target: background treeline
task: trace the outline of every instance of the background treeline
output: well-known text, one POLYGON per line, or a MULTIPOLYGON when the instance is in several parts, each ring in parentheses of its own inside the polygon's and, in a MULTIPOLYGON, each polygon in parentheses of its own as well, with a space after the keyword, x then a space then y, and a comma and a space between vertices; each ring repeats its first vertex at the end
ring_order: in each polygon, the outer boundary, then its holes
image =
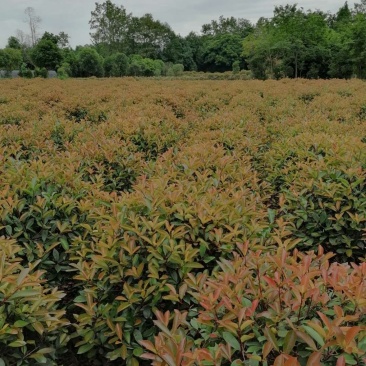
POLYGON ((11 36, 5 49, 0 50, 0 68, 9 73, 18 68, 22 77, 47 76, 47 70, 57 70, 59 77, 120 76, 181 76, 183 71, 220 72, 231 71, 235 74, 243 73, 259 79, 290 77, 317 78, 348 78, 355 77, 364 78, 366 73, 366 0, 349 7, 347 2, 334 14, 319 11, 305 10, 295 5, 276 6, 272 18, 260 18, 255 25, 246 19, 222 16, 202 26, 200 33, 191 32, 184 37, 175 33, 169 25, 153 18, 152 14, 146 14, 139 18, 127 12, 125 8, 108 0, 103 3, 96 3, 89 22, 92 45, 78 46, 74 49, 70 46, 68 34, 62 32, 57 35, 46 32, 40 37, 37 32, 41 20, 30 7, 26 9, 30 35, 18 30, 17 36, 11 36))

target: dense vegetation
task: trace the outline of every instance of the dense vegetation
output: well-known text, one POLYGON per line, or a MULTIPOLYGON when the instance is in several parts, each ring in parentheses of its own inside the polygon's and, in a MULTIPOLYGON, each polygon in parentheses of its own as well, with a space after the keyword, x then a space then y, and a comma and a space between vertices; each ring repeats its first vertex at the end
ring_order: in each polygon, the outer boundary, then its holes
POLYGON ((366 340, 366 264, 365 257, 366 201, 366 125, 365 84, 361 81, 217 81, 166 81, 125 78, 104 80, 4 80, 0 95, 0 364, 11 365, 229 365, 267 366, 271 365, 334 366, 365 364, 366 340))
POLYGON ((336 14, 326 13, 316 10, 305 10, 295 5, 276 6, 272 18, 260 18, 255 25, 243 18, 223 17, 203 25, 200 34, 191 32, 186 36, 177 35, 169 25, 153 18, 150 13, 138 18, 128 13, 124 7, 107 0, 102 3, 96 3, 89 24, 92 44, 71 49, 67 33, 62 32, 57 35, 45 32, 42 37, 37 37, 40 20, 31 7, 26 10, 30 26, 30 34, 19 31, 16 37, 10 37, 7 47, 0 51, 0 67, 7 71, 20 68, 21 75, 28 77, 33 76, 32 70, 37 70, 37 75, 46 76, 49 69, 57 70, 60 77, 116 76, 179 76, 184 71, 221 72, 232 71, 236 74, 243 70, 249 70, 251 77, 261 79, 290 77, 291 78, 366 78, 366 0, 362 0, 351 8, 346 2, 336 14))

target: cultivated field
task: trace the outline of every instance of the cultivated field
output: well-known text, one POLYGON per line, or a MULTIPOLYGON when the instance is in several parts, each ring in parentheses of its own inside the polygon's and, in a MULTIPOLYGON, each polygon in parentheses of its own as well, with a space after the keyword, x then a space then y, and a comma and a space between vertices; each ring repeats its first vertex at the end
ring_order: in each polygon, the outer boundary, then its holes
POLYGON ((366 85, 363 81, 202 81, 125 79, 56 80, 8 80, 0 82, 0 365, 184 365, 319 366, 364 365, 366 348, 366 85))

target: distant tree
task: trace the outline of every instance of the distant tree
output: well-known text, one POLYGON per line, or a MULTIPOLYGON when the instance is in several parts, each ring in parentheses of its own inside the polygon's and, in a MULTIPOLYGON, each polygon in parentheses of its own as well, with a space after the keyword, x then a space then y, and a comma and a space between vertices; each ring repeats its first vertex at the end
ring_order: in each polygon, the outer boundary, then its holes
POLYGON ((194 60, 193 51, 190 45, 188 40, 178 35, 173 35, 170 39, 166 46, 164 48, 162 52, 162 59, 166 62, 171 62, 175 64, 183 64, 185 69, 195 71, 197 67, 194 60))
POLYGON ((129 48, 128 49, 130 54, 138 54, 145 58, 161 58, 163 52, 169 43, 171 39, 176 36, 168 24, 155 20, 151 14, 146 14, 141 17, 132 17, 129 24, 128 31, 129 48))
POLYGON ((70 47, 69 38, 70 38, 69 35, 62 31, 58 35, 58 46, 63 49, 69 48, 70 47))
POLYGON ((40 68, 45 68, 49 70, 53 69, 54 71, 61 63, 62 59, 62 55, 61 51, 57 45, 57 39, 52 39, 55 37, 47 32, 42 38, 34 47, 31 52, 31 57, 36 66, 40 68))
POLYGON ((31 43, 30 36, 26 34, 23 30, 18 29, 16 32, 16 37, 21 45, 23 49, 31 46, 31 43))
POLYGON ((250 34, 253 30, 253 26, 251 22, 247 19, 231 17, 227 18, 220 16, 218 21, 213 19, 210 23, 202 25, 201 33, 204 35, 215 36, 226 34, 235 34, 240 36, 244 38, 250 34))
POLYGON ((217 71, 221 72, 226 71, 231 71, 233 62, 240 60, 243 60, 241 56, 242 48, 242 39, 239 35, 227 33, 222 35, 218 36, 212 38, 207 41, 206 46, 204 53, 204 62, 205 68, 209 71, 217 71))
POLYGON ((129 63, 128 57, 123 53, 117 53, 115 54, 107 57, 104 61, 104 66, 105 76, 119 77, 127 75, 129 63))
POLYGON ((185 38, 185 40, 192 54, 192 58, 194 63, 193 70, 197 70, 199 71, 203 70, 204 66, 204 62, 205 42, 205 37, 204 37, 193 32, 190 32, 185 38))
POLYGON ((8 42, 6 48, 19 49, 19 50, 22 49, 22 46, 18 38, 14 36, 12 36, 8 38, 8 42))
POLYGON ((46 40, 50 41, 56 45, 58 45, 60 38, 59 40, 59 36, 49 32, 45 32, 40 39, 40 41, 45 40, 46 40))
POLYGON ((91 12, 91 19, 89 22, 90 28, 92 32, 90 34, 93 44, 103 51, 107 56, 115 52, 122 52, 126 50, 128 27, 131 15, 127 13, 123 6, 119 7, 108 0, 101 4, 95 3, 95 10, 91 12))
POLYGON ((18 69, 20 66, 22 62, 22 54, 21 50, 16 49, 12 48, 7 48, 0 50, 0 68, 2 68, 8 72, 9 73, 13 70, 18 69))
POLYGON ((355 3, 354 6, 354 11, 357 13, 366 14, 366 0, 362 0, 358 3, 355 3))
POLYGON ((348 23, 352 21, 352 13, 349 7, 347 2, 345 2, 345 4, 340 8, 336 14, 335 19, 336 24, 343 24, 348 23))
POLYGON ((26 17, 25 22, 29 25, 30 35, 31 44, 33 47, 36 43, 38 39, 38 30, 41 22, 41 18, 40 17, 36 15, 34 8, 28 6, 25 10, 26 17))
POLYGON ((77 60, 78 76, 84 77, 88 77, 93 76, 102 77, 104 73, 103 66, 103 57, 99 55, 97 51, 90 47, 85 47, 78 51, 77 60))

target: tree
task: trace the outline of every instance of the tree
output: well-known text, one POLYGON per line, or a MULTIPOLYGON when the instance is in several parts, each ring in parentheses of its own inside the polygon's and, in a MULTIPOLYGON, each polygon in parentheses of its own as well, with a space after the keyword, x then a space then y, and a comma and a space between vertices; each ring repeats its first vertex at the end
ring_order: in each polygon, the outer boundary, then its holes
POLYGON ((22 62, 22 55, 21 50, 10 48, 6 48, 2 50, 0 50, 0 67, 4 69, 9 73, 13 70, 19 68, 22 62))
POLYGON ((255 78, 262 79, 271 78, 275 77, 275 69, 280 63, 280 53, 278 47, 278 39, 275 33, 274 27, 268 22, 262 22, 258 23, 254 32, 243 40, 243 52, 242 54, 246 61, 255 78))
POLYGON ((233 17, 227 18, 220 16, 218 21, 212 19, 211 23, 205 24, 202 27, 201 32, 203 35, 216 36, 226 34, 234 34, 238 35, 243 38, 249 35, 253 30, 253 26, 249 20, 242 18, 237 18, 233 17))
POLYGON ((62 59, 62 55, 61 51, 57 45, 57 37, 48 33, 47 32, 31 51, 31 57, 36 66, 41 68, 45 68, 49 70, 55 70, 61 63, 62 59))
POLYGON ((366 13, 357 12, 349 30, 348 46, 349 52, 349 56, 353 62, 355 74, 361 78, 366 78, 366 13))
POLYGON ((175 35, 174 33, 168 24, 155 20, 151 14, 146 14, 141 17, 132 17, 128 28, 129 50, 130 54, 138 54, 145 58, 161 58, 161 56, 170 41, 175 35))
POLYGON ((239 35, 227 33, 213 38, 208 40, 204 53, 204 62, 205 68, 209 71, 220 71, 218 72, 228 71, 232 70, 232 66, 235 61, 243 61, 241 56, 242 46, 242 39, 239 35))
POLYGON ((90 28, 92 31, 90 34, 93 44, 97 46, 103 52, 107 55, 109 55, 115 52, 122 52, 126 50, 127 40, 127 35, 128 27, 131 15, 127 13, 123 6, 119 7, 108 0, 101 4, 95 3, 95 10, 91 12, 90 28))
POLYGON ((185 69, 193 71, 197 69, 193 56, 193 51, 190 45, 188 40, 178 35, 173 35, 170 39, 166 46, 164 48, 161 56, 163 61, 167 62, 171 62, 174 64, 183 64, 185 69))
POLYGON ((366 0, 361 0, 360 3, 355 3, 354 5, 354 9, 355 13, 362 14, 366 14, 366 0))
POLYGON ((115 54, 107 57, 104 61, 104 66, 105 76, 119 77, 127 75, 129 63, 128 57, 123 53, 117 53, 115 54))
POLYGON ((58 35, 58 46, 63 49, 69 48, 70 47, 69 40, 69 35, 62 31, 58 35))
POLYGON ((34 8, 28 6, 25 10, 26 18, 25 22, 28 24, 30 32, 30 38, 32 47, 33 45, 34 47, 38 39, 38 30, 41 22, 41 18, 40 17, 36 15, 34 8))
POLYGON ((78 76, 85 77, 95 76, 99 77, 103 76, 104 71, 103 68, 103 57, 99 55, 97 51, 90 47, 85 47, 80 49, 78 53, 77 58, 78 76))
POLYGON ((23 31, 18 29, 16 32, 16 37, 21 45, 23 49, 24 49, 31 46, 30 36, 28 35, 23 31))
POLYGON ((18 38, 14 36, 12 36, 8 38, 8 42, 6 48, 18 49, 18 50, 22 49, 22 46, 18 38))
POLYGON ((193 32, 190 32, 185 38, 185 40, 192 54, 192 58, 194 63, 192 69, 192 70, 196 70, 200 71, 203 70, 204 66, 204 62, 205 42, 205 37, 204 37, 193 32))

